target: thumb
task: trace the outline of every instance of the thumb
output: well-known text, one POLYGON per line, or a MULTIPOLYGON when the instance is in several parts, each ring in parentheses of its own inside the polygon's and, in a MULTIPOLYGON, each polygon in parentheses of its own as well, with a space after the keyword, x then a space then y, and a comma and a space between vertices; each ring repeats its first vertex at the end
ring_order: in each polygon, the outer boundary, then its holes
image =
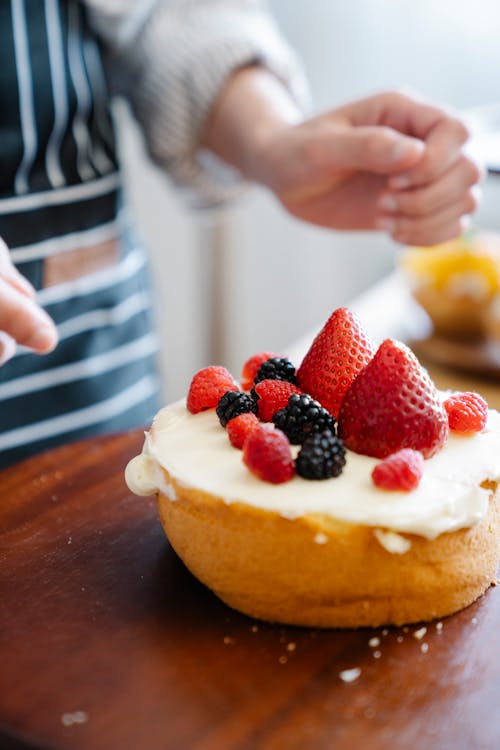
POLYGON ((424 142, 416 138, 404 135, 391 128, 383 126, 360 126, 337 132, 331 140, 331 165, 336 168, 351 169, 373 172, 379 174, 390 174, 410 168, 419 161, 425 150, 424 142))

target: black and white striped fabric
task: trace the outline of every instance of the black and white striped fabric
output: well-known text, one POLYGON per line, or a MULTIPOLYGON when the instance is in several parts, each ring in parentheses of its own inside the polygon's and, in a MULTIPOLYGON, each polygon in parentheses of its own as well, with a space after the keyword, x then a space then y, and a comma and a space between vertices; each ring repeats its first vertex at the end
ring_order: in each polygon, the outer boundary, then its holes
POLYGON ((240 192, 241 176, 197 147, 204 120, 228 75, 242 66, 259 63, 279 77, 303 106, 307 104, 307 89, 301 66, 267 14, 264 0, 45 0, 0 0, 0 234, 11 248, 15 263, 37 288, 39 300, 58 323, 61 341, 56 351, 43 359, 22 350, 0 370, 0 467, 62 441, 148 422, 157 408, 158 387, 154 367, 157 344, 152 332, 149 288, 144 257, 121 208, 120 176, 116 161, 106 79, 114 92, 126 96, 143 131, 149 152, 194 205, 215 206, 240 192), (51 257, 97 247, 115 239, 120 243, 119 264, 72 281, 43 286, 44 272, 51 257))
POLYGON ((89 31, 83 6, 72 0, 0 0, 0 234, 11 249, 12 260, 37 289, 37 299, 58 324, 60 343, 54 352, 42 358, 20 348, 15 357, 0 369, 0 467, 51 446, 99 432, 119 430, 148 423, 158 406, 158 383, 154 368, 158 346, 151 324, 151 302, 145 258, 121 206, 120 176, 115 156, 114 140, 99 46, 89 31), (74 280, 42 288, 44 260, 52 256, 114 240, 120 245, 117 264, 74 280))

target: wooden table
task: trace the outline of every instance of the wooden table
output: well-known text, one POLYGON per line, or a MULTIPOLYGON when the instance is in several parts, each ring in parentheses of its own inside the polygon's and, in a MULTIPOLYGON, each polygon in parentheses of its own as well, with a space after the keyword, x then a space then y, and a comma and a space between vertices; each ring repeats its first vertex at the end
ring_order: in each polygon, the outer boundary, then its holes
MULTIPOLYGON (((346 631, 324 631, 274 626, 257 622, 228 609, 188 573, 168 544, 159 523, 154 500, 134 497, 124 485, 123 470, 128 460, 141 449, 142 433, 133 432, 66 446, 6 470, 0 476, 0 747, 74 750, 346 750, 497 750, 500 746, 500 589, 494 588, 471 607, 443 621, 441 631, 433 622, 419 640, 417 627, 346 631), (342 670, 361 668, 358 679, 347 684, 338 676, 342 670)), ((499 396, 498 384, 486 384, 499 396)))

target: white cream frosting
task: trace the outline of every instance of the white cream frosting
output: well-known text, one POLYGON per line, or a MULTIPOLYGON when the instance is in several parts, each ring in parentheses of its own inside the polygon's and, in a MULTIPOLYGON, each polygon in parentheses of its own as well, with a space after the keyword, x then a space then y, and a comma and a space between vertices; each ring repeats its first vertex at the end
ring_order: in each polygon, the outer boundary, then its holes
POLYGON ((176 499, 174 489, 168 485, 160 467, 164 467, 181 485, 202 490, 222 498, 228 503, 239 502, 278 513, 287 518, 294 518, 310 514, 323 514, 344 521, 392 531, 412 533, 432 539, 442 533, 472 526, 487 513, 489 493, 478 485, 485 480, 500 480, 500 414, 490 410, 486 428, 481 433, 464 436, 451 433, 444 447, 438 454, 424 462, 424 472, 418 488, 410 492, 390 492, 379 489, 372 483, 371 472, 378 460, 348 451, 343 473, 337 478, 311 482, 298 476, 278 486, 255 478, 242 462, 242 452, 232 447, 213 409, 193 416, 187 410, 183 400, 161 410, 155 418, 152 429, 147 433, 142 454, 131 461, 126 469, 126 482, 135 494, 146 495, 161 491, 172 500, 176 499))
POLYGON ((389 552, 393 554, 403 554, 409 550, 411 546, 411 541, 407 538, 393 531, 378 529, 374 529, 373 533, 379 543, 389 552))

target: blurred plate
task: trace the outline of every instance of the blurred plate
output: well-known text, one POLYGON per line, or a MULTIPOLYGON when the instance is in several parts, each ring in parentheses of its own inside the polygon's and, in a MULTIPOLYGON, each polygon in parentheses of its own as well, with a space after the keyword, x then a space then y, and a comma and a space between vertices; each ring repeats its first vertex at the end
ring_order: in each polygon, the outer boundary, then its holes
POLYGON ((500 375, 500 343, 492 339, 484 339, 476 341, 452 339, 434 333, 432 323, 427 313, 413 298, 402 275, 395 274, 392 282, 398 290, 399 328, 396 337, 401 338, 412 348, 418 358, 432 364, 443 366, 467 373, 472 373, 498 379, 500 375))
POLYGON ((449 339, 435 335, 431 335, 424 338, 409 338, 408 343, 419 359, 466 372, 498 378, 500 377, 500 346, 498 342, 486 340, 475 342, 461 341, 449 339))

